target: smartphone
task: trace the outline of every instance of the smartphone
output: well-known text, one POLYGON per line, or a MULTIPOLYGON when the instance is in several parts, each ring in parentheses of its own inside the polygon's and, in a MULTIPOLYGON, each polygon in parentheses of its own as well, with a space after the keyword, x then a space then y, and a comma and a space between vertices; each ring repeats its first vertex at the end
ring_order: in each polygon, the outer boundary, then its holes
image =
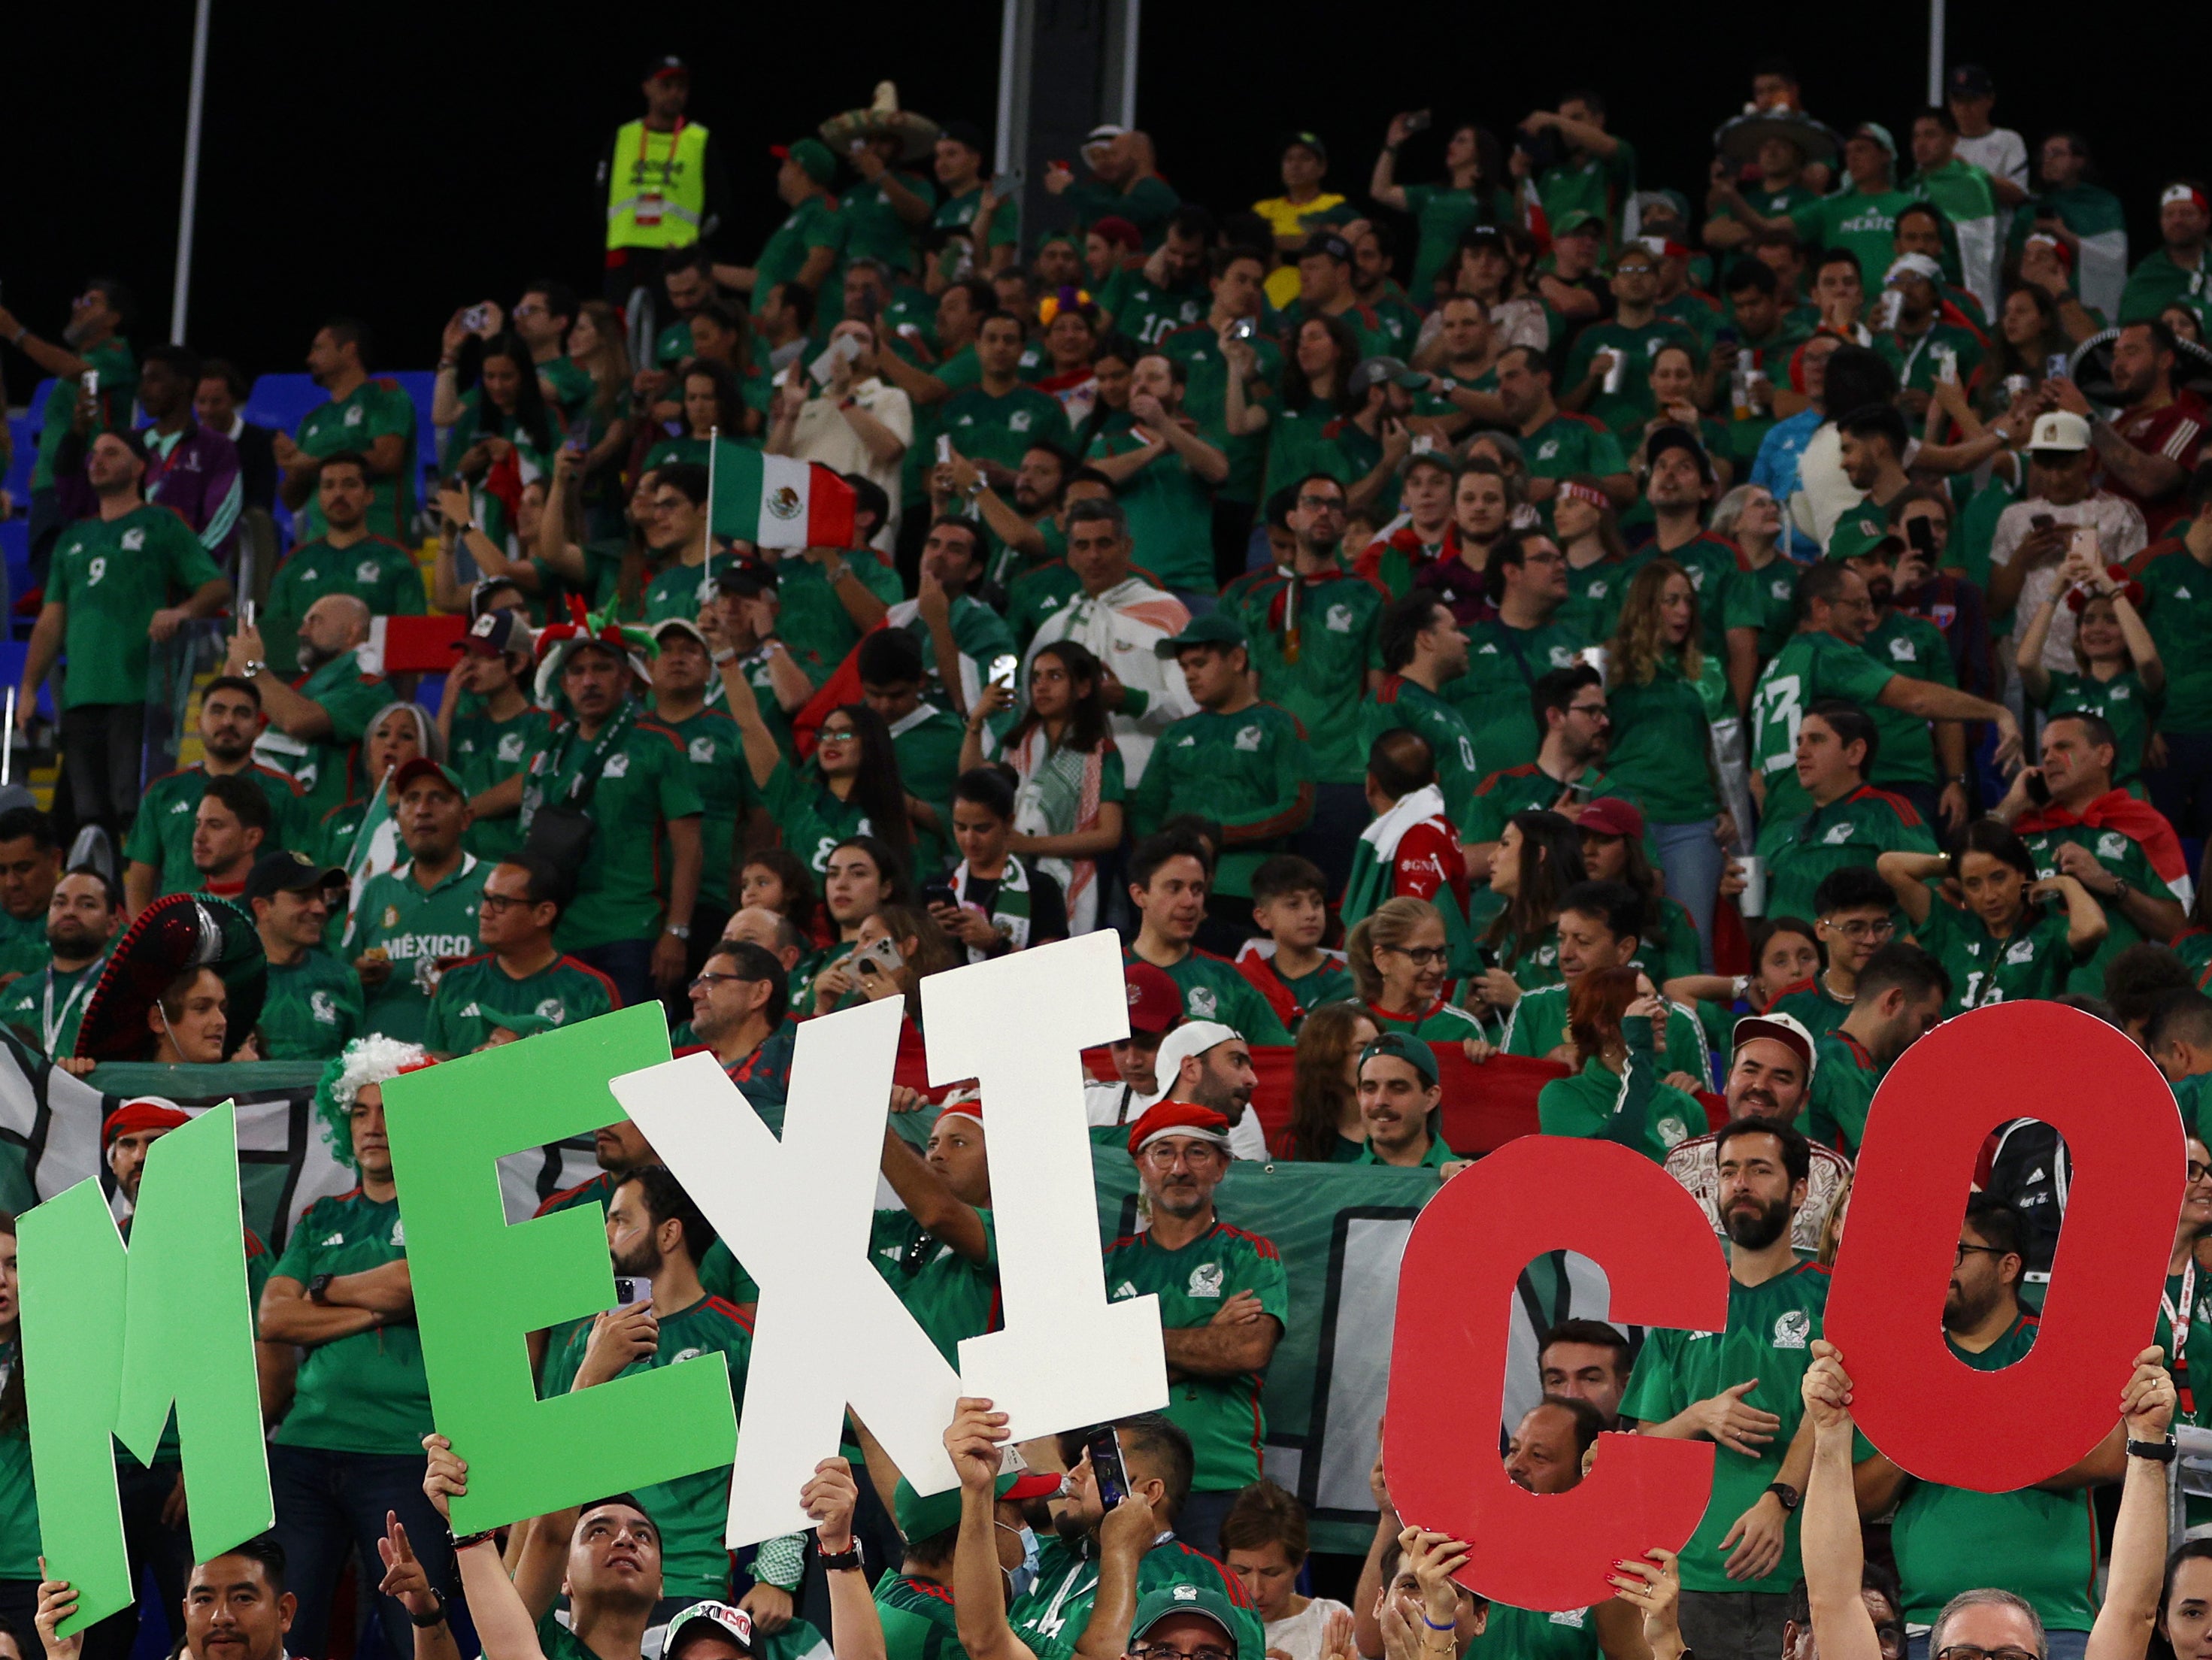
POLYGON ((88 369, 81 375, 81 384, 84 396, 97 398, 100 390, 100 374, 97 369, 88 369))
POLYGON ((952 441, 949 435, 939 434, 935 441, 936 464, 939 465, 949 465, 953 459, 952 441))
POLYGON ((925 909, 937 906, 957 907, 958 902, 957 893, 949 883, 933 882, 923 885, 919 891, 925 909))
POLYGON ((2070 372, 2070 354, 2062 351, 2050 354, 2047 357, 2045 373, 2047 379, 2061 379, 2068 377, 2070 372))
POLYGON ((905 961, 896 943, 886 937, 855 952, 853 960, 855 972, 864 976, 880 972, 887 975, 903 966, 905 961))
POLYGON ((568 437, 563 446, 570 453, 579 456, 585 454, 587 448, 587 435, 580 430, 568 437))
POLYGON ((1249 342, 1255 337, 1256 331, 1255 320, 1249 317, 1237 319, 1233 325, 1231 332, 1233 338, 1249 342))
POLYGON ((854 361, 863 350, 858 335, 840 335, 808 366, 808 376, 817 385, 827 384, 839 363, 854 361))
POLYGON ((2048 805, 2051 799, 2051 791, 2043 777, 2040 769, 2031 769, 2023 775, 2025 790, 2032 801, 2039 806, 2048 805))
POLYGON ((2081 556, 2101 570, 2104 563, 2098 533, 2093 526, 2078 526, 2072 527, 2067 556, 2081 556))
POLYGON ((465 329, 472 333, 480 333, 489 320, 489 310, 485 305, 478 304, 466 308, 462 314, 462 321, 465 329))
POLYGON ((1923 516, 1910 520, 1905 524, 1906 538, 1910 547, 1932 562, 1937 556, 1933 519, 1923 516))
POLYGON ((1739 343, 1739 333, 1734 326, 1724 325, 1716 329, 1714 337, 1716 344, 1734 346, 1739 343))
POLYGON ((1001 654, 991 661, 988 674, 988 683, 1011 691, 1013 688, 1019 665, 1019 659, 1012 654, 1001 654))
POLYGON ((1103 1507, 1110 1512, 1131 1491, 1118 1432, 1110 1424, 1093 1430, 1085 1444, 1103 1507))
POLYGON ((257 626, 257 603, 249 597, 240 601, 239 612, 241 623, 248 629, 257 626))
POLYGON ((1425 131, 1432 123, 1432 111, 1425 108, 1410 113, 1406 119, 1406 131, 1409 134, 1425 131))
POLYGON ((616 1308, 619 1310, 626 1310, 643 1304, 649 1304, 653 1294, 650 1279, 617 1276, 613 1280, 616 1295, 616 1308))

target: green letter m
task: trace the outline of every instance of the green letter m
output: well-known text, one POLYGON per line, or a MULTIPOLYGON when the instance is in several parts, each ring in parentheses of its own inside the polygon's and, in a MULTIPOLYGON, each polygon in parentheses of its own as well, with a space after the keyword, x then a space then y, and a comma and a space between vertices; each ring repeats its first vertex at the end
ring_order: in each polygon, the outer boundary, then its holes
POLYGON ((127 1252, 97 1181, 85 1180, 23 1216, 19 1231, 21 1322, 27 1409, 47 1575, 76 1586, 78 1610, 60 1629, 67 1635, 133 1603, 111 1436, 142 1462, 151 1462, 173 1405, 177 1411, 195 1560, 204 1561, 268 1529, 273 1521, 254 1361, 252 1312, 248 1306, 233 1107, 228 1102, 161 1139, 149 1152, 127 1252))

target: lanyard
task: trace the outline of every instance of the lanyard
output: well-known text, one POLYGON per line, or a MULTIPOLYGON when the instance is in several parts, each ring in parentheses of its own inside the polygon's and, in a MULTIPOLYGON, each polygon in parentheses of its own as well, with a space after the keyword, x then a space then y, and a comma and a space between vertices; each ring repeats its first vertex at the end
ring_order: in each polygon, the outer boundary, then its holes
POLYGON ((2179 1306, 2161 1292, 2162 1309, 2172 1332, 2173 1353, 2168 1357, 2168 1369, 2177 1381, 2178 1405, 2184 1413, 2194 1412, 2193 1400, 2186 1382, 2187 1371, 2186 1350, 2194 1303, 2195 1261, 2192 1254, 2182 1270, 2179 1306))
POLYGON ((84 970, 64 1001, 58 1021, 53 1008, 53 971, 49 966, 43 997, 41 1025, 45 1050, 50 1057, 55 1055, 59 1034, 80 1000, 99 977, 84 970))
MULTIPOLYGON (((669 149, 663 162, 661 188, 663 193, 672 187, 673 164, 686 118, 679 116, 669 137, 669 149)), ((639 162, 639 184, 641 188, 645 184, 644 170, 649 164, 649 141, 653 130, 641 125, 641 137, 639 162)))

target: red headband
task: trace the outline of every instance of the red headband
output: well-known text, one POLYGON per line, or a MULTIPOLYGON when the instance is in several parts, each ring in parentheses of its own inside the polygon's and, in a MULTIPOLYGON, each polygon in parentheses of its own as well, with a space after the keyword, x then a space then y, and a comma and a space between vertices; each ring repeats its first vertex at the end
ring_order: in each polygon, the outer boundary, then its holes
POLYGON ((118 1136, 153 1130, 173 1130, 190 1122, 191 1116, 179 1109, 155 1100, 143 1098, 125 1103, 109 1116, 103 1125, 103 1149, 109 1147, 118 1136))

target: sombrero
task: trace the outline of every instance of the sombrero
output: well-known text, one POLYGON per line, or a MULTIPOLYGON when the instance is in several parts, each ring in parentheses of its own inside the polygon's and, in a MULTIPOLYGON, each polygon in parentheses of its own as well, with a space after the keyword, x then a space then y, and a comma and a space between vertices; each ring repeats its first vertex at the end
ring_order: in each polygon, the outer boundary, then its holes
POLYGON ((820 124, 819 135, 840 157, 848 154, 853 141, 888 135, 899 138, 902 146, 901 161, 914 161, 931 154, 939 133, 938 124, 916 112, 900 108, 896 84, 888 80, 877 82, 871 105, 843 112, 820 124))
POLYGON ((538 634, 536 643, 537 662, 534 685, 537 703, 542 708, 560 708, 559 679, 567 660, 579 644, 592 643, 603 646, 628 659, 634 672, 641 678, 648 675, 647 662, 659 654, 656 639, 646 629, 617 622, 611 612, 588 613, 580 596, 569 595, 569 619, 550 624, 538 634))
POLYGON ((1716 150, 1723 156, 1740 162, 1756 163, 1760 146, 1770 138, 1780 138, 1796 145, 1807 162, 1832 162, 1842 148, 1842 141, 1832 129, 1809 117, 1792 111, 1756 111, 1735 117, 1716 131, 1713 140, 1716 150))
POLYGON ((214 968, 223 978, 229 997, 223 1055, 227 1061, 254 1027, 262 1009, 266 987, 266 958, 253 922, 241 908, 228 900, 203 894, 179 893, 156 901, 142 912, 109 957, 78 1030, 75 1056, 102 1061, 149 1061, 156 1043, 146 1017, 164 988, 189 968, 214 968))
MULTIPOLYGON (((2112 404, 2117 401, 2111 377, 2112 346, 2123 329, 2116 326, 2094 334, 2075 347, 2071 359, 2071 379, 2091 402, 2112 404)), ((2212 350, 2196 341, 2177 337, 2172 385, 2174 391, 2191 390, 2203 396, 2212 392, 2212 350)))

